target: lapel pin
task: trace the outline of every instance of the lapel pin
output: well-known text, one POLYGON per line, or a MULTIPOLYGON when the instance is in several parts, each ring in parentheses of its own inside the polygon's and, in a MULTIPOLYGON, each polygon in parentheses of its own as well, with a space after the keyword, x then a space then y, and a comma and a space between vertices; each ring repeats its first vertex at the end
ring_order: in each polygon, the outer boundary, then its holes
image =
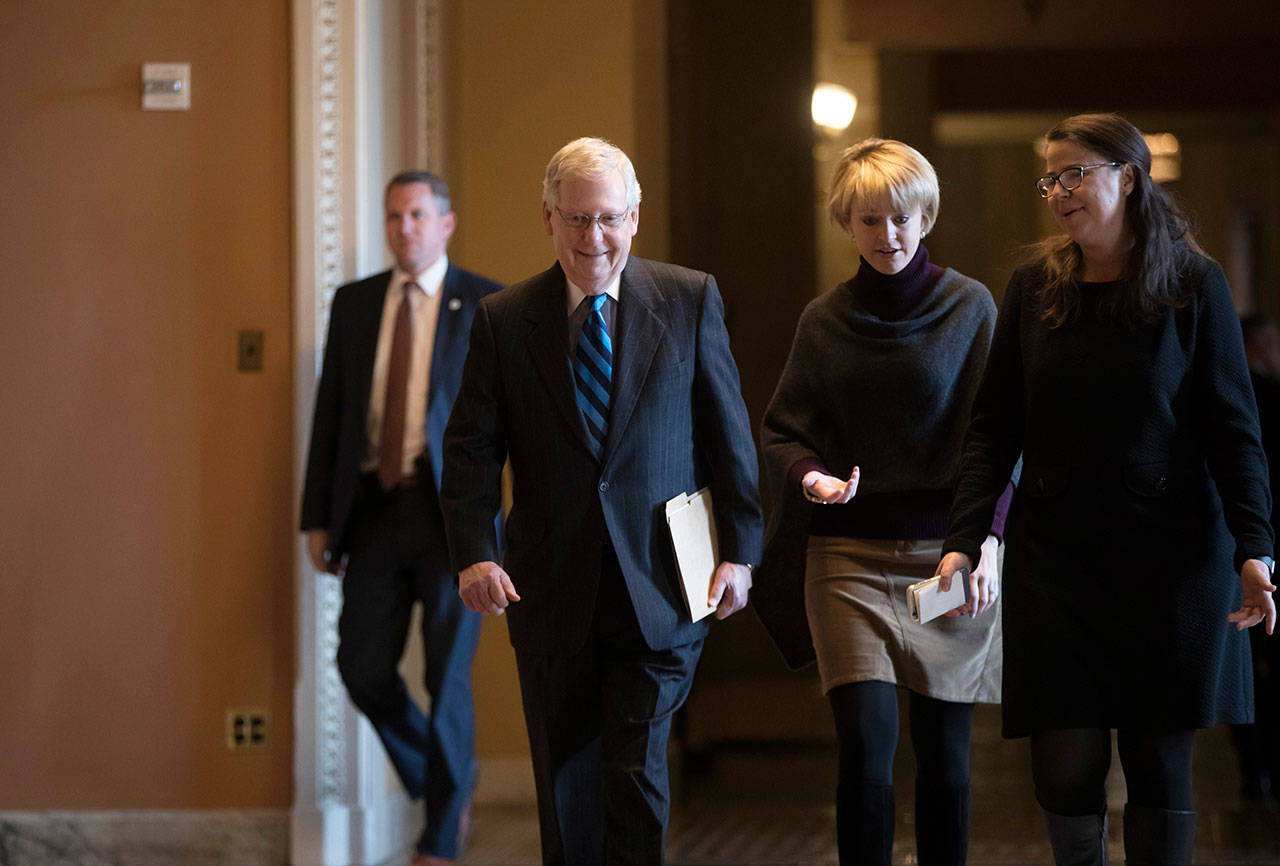
POLYGON ((451 311, 457 311, 461 309, 462 303, 460 299, 455 297, 450 299, 448 303, 448 309, 451 311))

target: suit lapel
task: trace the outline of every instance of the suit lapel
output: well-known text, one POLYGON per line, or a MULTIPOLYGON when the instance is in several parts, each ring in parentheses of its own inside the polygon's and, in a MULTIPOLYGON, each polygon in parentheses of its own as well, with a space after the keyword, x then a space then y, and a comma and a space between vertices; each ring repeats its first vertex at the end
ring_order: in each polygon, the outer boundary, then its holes
POLYGON ((615 346, 614 377, 608 433, 604 453, 604 462, 608 460, 623 435, 635 408, 640 392, 665 329, 665 324, 655 311, 658 299, 657 288, 640 262, 631 257, 623 270, 621 277, 615 346))
POLYGON ((450 263, 442 283, 429 372, 426 409, 424 420, 427 450, 432 473, 439 490, 442 467, 442 438, 456 392, 442 384, 448 380, 456 364, 452 359, 465 357, 466 345, 458 345, 470 337, 461 324, 464 318, 460 272, 450 263))
POLYGON ((537 286, 533 287, 534 295, 524 314, 531 327, 526 339, 529 357, 563 418, 589 452, 593 451, 582 417, 575 400, 573 378, 568 352, 569 343, 566 304, 566 284, 563 272, 558 264, 545 273, 537 286))
POLYGON ((465 339, 468 335, 460 333, 459 323, 462 317, 460 297, 460 278, 457 270, 451 263, 446 271, 442 286, 433 346, 427 397, 428 415, 438 396, 438 380, 437 371, 442 371, 460 339, 465 339), (459 303, 451 305, 454 300, 459 303))

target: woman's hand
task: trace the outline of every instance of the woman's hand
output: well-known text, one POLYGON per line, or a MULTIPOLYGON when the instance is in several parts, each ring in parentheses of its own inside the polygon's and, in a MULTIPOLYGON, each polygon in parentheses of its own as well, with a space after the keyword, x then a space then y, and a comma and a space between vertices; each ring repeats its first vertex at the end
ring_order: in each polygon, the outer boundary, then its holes
POLYGON ((806 473, 802 480, 803 492, 807 499, 818 504, 844 504, 853 498, 857 490, 860 474, 859 467, 854 466, 848 481, 843 481, 833 476, 812 470, 806 473))
MULTIPOLYGON (((972 618, 986 611, 994 606, 1000 592, 998 562, 999 538, 989 534, 981 546, 980 559, 977 567, 970 570, 969 577, 970 582, 969 595, 970 601, 950 611, 946 615, 955 617, 968 615, 972 618)), ((957 553, 953 553, 944 558, 939 573, 946 564, 949 557, 956 556, 968 563, 968 557, 957 553)), ((942 583, 947 585, 943 589, 949 588, 950 581, 944 576, 942 583)))
POLYGON ((1259 559, 1248 559, 1242 567, 1240 574, 1243 592, 1243 603, 1239 610, 1228 615, 1228 621, 1236 624, 1238 630, 1244 630, 1265 621, 1265 628, 1268 635, 1273 633, 1277 615, 1275 603, 1272 594, 1276 588, 1270 580, 1270 569, 1259 559))
POLYGON ((972 562, 967 555, 957 552, 950 552, 943 557, 934 574, 941 576, 940 590, 944 592, 950 591, 953 575, 961 569, 972 571, 972 562))

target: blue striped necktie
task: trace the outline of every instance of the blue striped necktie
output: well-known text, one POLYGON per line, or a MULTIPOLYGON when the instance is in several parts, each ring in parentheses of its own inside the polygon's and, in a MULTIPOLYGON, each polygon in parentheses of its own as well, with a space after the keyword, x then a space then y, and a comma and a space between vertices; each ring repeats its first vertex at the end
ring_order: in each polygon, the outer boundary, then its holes
POLYGON ((573 364, 576 383, 576 400, 586 422, 586 427, 595 449, 596 457, 600 456, 605 443, 608 423, 613 360, 612 344, 602 311, 607 295, 603 293, 589 298, 591 308, 584 321, 577 345, 573 364))

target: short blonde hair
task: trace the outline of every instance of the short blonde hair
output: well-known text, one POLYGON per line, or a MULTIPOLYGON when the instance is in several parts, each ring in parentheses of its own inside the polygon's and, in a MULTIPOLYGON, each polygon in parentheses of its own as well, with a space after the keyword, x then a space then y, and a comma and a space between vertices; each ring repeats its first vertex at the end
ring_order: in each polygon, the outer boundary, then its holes
POLYGON ((641 192, 633 165, 626 153, 605 139, 588 137, 583 137, 570 142, 562 147, 552 158, 548 165, 543 179, 542 200, 550 208, 557 204, 560 184, 565 180, 574 179, 597 180, 617 171, 621 174, 624 184, 627 207, 629 211, 637 208, 641 200, 641 192))
POLYGON ((870 138, 854 143, 842 153, 834 173, 827 205, 829 217, 848 232, 854 208, 874 206, 887 201, 895 211, 906 212, 918 209, 923 213, 923 229, 927 231, 935 224, 939 207, 940 193, 936 174, 929 161, 913 148, 899 141, 870 138))

